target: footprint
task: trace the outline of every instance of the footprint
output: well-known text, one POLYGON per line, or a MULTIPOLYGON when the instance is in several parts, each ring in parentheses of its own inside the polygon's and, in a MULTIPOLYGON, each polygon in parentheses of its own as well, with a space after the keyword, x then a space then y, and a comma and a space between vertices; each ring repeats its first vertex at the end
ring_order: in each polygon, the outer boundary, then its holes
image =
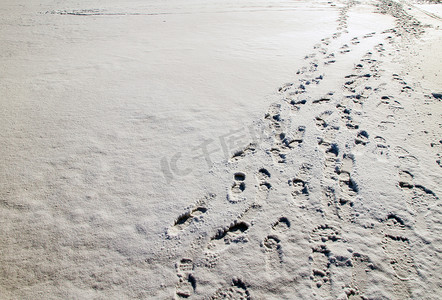
POLYGON ((324 172, 327 178, 332 178, 335 169, 337 157, 339 153, 339 149, 337 145, 333 142, 340 128, 336 126, 331 126, 328 121, 329 116, 332 115, 332 111, 325 111, 315 118, 316 127, 322 132, 322 136, 318 137, 318 144, 319 148, 323 151, 325 156, 324 165, 324 172))
POLYGON ((283 262, 283 252, 281 244, 281 241, 279 236, 284 234, 291 226, 290 221, 285 217, 281 217, 277 222, 272 225, 272 233, 265 238, 261 244, 261 246, 264 250, 266 257, 266 266, 268 271, 274 271, 278 270, 283 262))
POLYGON ((327 120, 331 114, 332 116, 333 112, 331 111, 325 111, 315 118, 316 127, 320 130, 323 131, 329 126, 329 123, 327 121, 327 120))
POLYGON ((214 300, 229 299, 248 300, 252 299, 249 291, 246 285, 242 280, 237 278, 233 278, 230 287, 224 287, 217 290, 213 295, 209 297, 209 299, 214 300))
POLYGON ((331 44, 330 43, 330 39, 328 38, 325 38, 321 39, 322 44, 327 45, 331 44))
POLYGON ((286 163, 286 159, 287 155, 284 152, 277 148, 276 148, 269 149, 274 161, 278 163, 286 163))
POLYGON ((318 99, 313 100, 312 103, 315 104, 327 103, 331 101, 331 96, 335 95, 334 94, 334 93, 335 92, 331 91, 329 92, 324 96, 318 99))
POLYGON ((297 111, 300 110, 301 106, 305 105, 307 102, 307 100, 305 99, 285 99, 291 106, 292 109, 297 111))
MULTIPOLYGON (((368 256, 355 252, 353 254, 351 259, 353 267, 352 272, 352 284, 353 290, 351 296, 358 296, 360 300, 368 298, 363 296, 370 282, 369 278, 370 272, 377 269, 368 256)), ((347 294, 348 298, 351 295, 347 294)))
POLYGON ((339 216, 338 215, 338 203, 337 199, 336 192, 332 187, 325 187, 323 191, 323 197, 321 198, 322 210, 324 214, 327 219, 334 219, 339 216))
POLYGON ((392 111, 393 113, 397 113, 402 110, 404 109, 404 108, 399 101, 394 100, 389 106, 388 109, 392 111))
POLYGON ((326 129, 328 125, 326 121, 320 117, 319 116, 315 118, 315 122, 316 126, 320 131, 321 129, 321 131, 326 129))
POLYGON ((436 160, 436 164, 440 167, 442 167, 442 140, 438 140, 440 141, 437 141, 430 143, 431 148, 433 148, 434 149, 436 153, 435 152, 436 160))
POLYGON ((337 158, 339 154, 339 148, 337 144, 333 143, 329 145, 328 145, 326 149, 325 150, 325 154, 324 169, 325 173, 329 175, 335 172, 336 168, 337 160, 337 158))
POLYGON ((413 188, 409 190, 411 193, 407 199, 407 203, 415 213, 416 221, 416 227, 421 231, 423 231, 430 235, 434 235, 435 230, 432 230, 433 226, 437 226, 440 221, 440 209, 441 204, 439 199, 434 192, 420 185, 415 184, 413 188))
POLYGON ((330 281, 331 280, 329 256, 330 256, 330 251, 325 245, 322 245, 312 248, 312 253, 309 258, 312 273, 311 278, 313 285, 312 287, 314 290, 319 289, 320 296, 325 297, 330 296, 331 292, 330 281))
POLYGON ((414 175, 413 175, 409 172, 404 170, 400 170, 402 171, 399 171, 399 186, 404 189, 411 189, 414 187, 413 182, 414 175))
POLYGON ((258 182, 259 189, 262 191, 266 191, 266 192, 272 188, 271 183, 270 185, 269 180, 271 177, 271 173, 270 175, 269 171, 264 168, 261 168, 258 172, 257 178, 258 182))
POLYGON ((410 155, 410 152, 404 148, 399 146, 397 146, 393 148, 394 153, 399 156, 405 156, 410 155))
POLYGON ((332 145, 326 152, 326 156, 324 168, 325 178, 336 180, 339 184, 339 189, 338 193, 332 186, 326 187, 323 191, 323 196, 321 199, 323 213, 327 218, 331 218, 338 222, 343 221, 350 223, 352 222, 353 214, 353 208, 354 202, 358 193, 358 189, 357 185, 351 177, 351 174, 353 166, 353 157, 349 155, 344 155, 341 163, 339 165, 337 159, 339 152, 337 145, 332 145))
POLYGON ((411 155, 399 155, 398 158, 401 164, 405 166, 414 167, 418 166, 419 165, 419 161, 415 156, 411 155))
POLYGON ((384 52, 386 50, 383 46, 383 44, 381 43, 377 45, 373 48, 377 51, 377 52, 381 54, 381 56, 385 56, 381 53, 384 52))
POLYGON ((234 174, 234 181, 232 185, 231 189, 227 196, 229 202, 233 203, 237 203, 242 201, 245 200, 245 197, 241 197, 241 195, 244 191, 246 187, 245 178, 246 180, 246 174, 241 172, 238 172, 234 174))
POLYGON ((269 108, 268 113, 265 114, 264 119, 269 121, 270 122, 269 126, 274 132, 276 136, 282 132, 281 122, 283 121, 281 117, 281 104, 276 103, 272 103, 269 108))
POLYGON ((265 252, 266 256, 266 266, 268 271, 272 270, 276 270, 280 267, 283 262, 283 255, 280 243, 280 239, 276 236, 272 235, 268 235, 264 240, 261 245, 263 248, 265 252))
MULTIPOLYGON (((311 269, 311 274, 310 278, 312 282, 312 287, 314 294, 318 294, 322 298, 329 298, 333 296, 332 289, 333 289, 332 282, 333 276, 331 268, 333 266, 351 266, 351 262, 349 262, 349 258, 342 256, 334 256, 328 246, 342 239, 341 238, 339 231, 333 227, 326 224, 314 228, 310 235, 310 241, 312 252, 309 258, 311 269)), ((334 286, 337 283, 333 283, 334 286)))
POLYGON ((389 147, 386 141, 383 137, 379 136, 374 137, 374 141, 376 142, 376 148, 374 152, 376 154, 380 156, 388 156, 389 154, 389 147))
POLYGON ((323 81, 324 75, 320 75, 318 76, 313 79, 312 80, 313 83, 318 84, 321 82, 322 79, 323 81))
POLYGON ((282 217, 274 224, 273 224, 272 228, 275 232, 280 233, 287 231, 291 226, 291 224, 287 217, 282 217))
POLYGON ((175 222, 174 226, 172 227, 176 232, 184 230, 185 228, 189 226, 194 219, 196 217, 205 213, 208 210, 204 207, 197 207, 191 211, 180 216, 178 218, 175 222))
POLYGON ((351 196, 351 197, 356 195, 358 191, 358 189, 355 182, 351 179, 351 174, 350 176, 353 166, 353 156, 349 155, 344 155, 343 158, 342 163, 340 167, 337 171, 337 173, 339 176, 340 185, 343 190, 345 194, 351 196))
POLYGON ((192 260, 187 258, 182 258, 176 265, 176 270, 179 281, 176 286, 176 294, 178 298, 188 298, 193 295, 196 289, 196 280, 192 273, 194 269, 194 265, 192 260))
POLYGON ((324 152, 324 163, 323 170, 326 178, 333 179, 334 177, 336 166, 337 158, 339 154, 339 148, 337 144, 333 142, 340 128, 336 126, 331 126, 322 119, 317 117, 316 120, 316 125, 319 129, 323 131, 323 136, 318 138, 318 145, 320 149, 324 152))
POLYGON ((439 222, 441 213, 440 208, 441 204, 438 197, 430 190, 422 186, 413 183, 414 177, 410 172, 403 170, 399 172, 399 187, 405 192, 407 204, 413 214, 415 221, 414 225, 419 234, 424 236, 428 239, 434 238, 439 222))
POLYGON ((376 106, 376 107, 387 108, 389 107, 390 103, 390 98, 391 98, 393 97, 389 96, 383 95, 385 96, 382 96, 380 101, 376 106))
POLYGON ((393 99, 392 98, 391 96, 383 96, 382 95, 381 100, 376 106, 376 107, 390 110, 391 111, 394 113, 398 113, 399 111, 404 109, 400 102, 393 99))
POLYGON ((289 180, 289 184, 292 188, 292 192, 291 193, 296 202, 301 203, 304 201, 306 201, 309 194, 309 188, 307 183, 310 179, 311 175, 312 165, 305 163, 303 164, 302 164, 296 176, 296 177, 291 180, 289 180))
POLYGON ((307 184, 304 180, 298 178, 294 178, 291 182, 291 184, 293 188, 292 194, 294 198, 295 198, 300 195, 304 195, 306 196, 309 194, 307 184))
POLYGON ((227 228, 219 229, 217 233, 211 237, 204 250, 205 260, 204 264, 207 268, 211 269, 215 268, 218 264, 220 252, 226 249, 233 244, 246 243, 248 242, 246 235, 249 229, 256 221, 259 215, 262 211, 262 206, 256 202, 250 205, 238 216, 237 220, 228 227, 227 228))
POLYGON ((413 260, 410 254, 410 242, 407 236, 407 228, 402 219, 391 213, 383 222, 384 229, 383 231, 384 237, 382 243, 382 247, 384 251, 389 258, 389 262, 397 277, 401 281, 408 280, 415 272, 413 260))
POLYGON ((282 93, 290 89, 293 85, 293 83, 287 83, 285 84, 281 87, 278 89, 278 92, 282 93))
POLYGON ((351 173, 353 166, 353 158, 347 155, 344 155, 342 165, 337 171, 339 178, 339 184, 341 191, 339 198, 339 202, 338 213, 339 218, 351 224, 353 218, 352 213, 354 202, 358 193, 358 186, 351 177, 351 173))
POLYGON ((306 86, 303 82, 303 80, 301 80, 301 82, 295 90, 290 93, 293 95, 304 94, 306 91, 306 86))
POLYGON ((256 202, 248 206, 244 211, 238 218, 238 220, 245 222, 247 224, 252 224, 254 223, 257 216, 262 210, 262 205, 256 202))
POLYGON ((246 238, 245 234, 248 230, 250 226, 249 224, 243 221, 239 221, 234 223, 226 229, 220 230, 211 239, 207 247, 207 249, 213 252, 218 252, 223 250, 233 243, 247 243, 248 239, 246 238))
POLYGON ((371 33, 364 35, 363 38, 368 38, 372 37, 377 33, 375 32, 371 32, 371 33))
POLYGON ((292 134, 292 136, 290 137, 285 137, 285 139, 283 141, 286 147, 287 146, 288 148, 292 148, 299 144, 303 143, 304 138, 305 134, 306 127, 304 126, 298 126, 292 134))
POLYGON ((312 53, 307 55, 303 58, 306 60, 311 59, 309 58, 314 58, 316 55, 316 53, 312 53))
POLYGON ((341 104, 337 104, 336 107, 337 110, 341 118, 345 124, 348 129, 359 129, 359 125, 358 122, 356 122, 352 116, 352 110, 341 104))
POLYGON ((366 131, 362 130, 363 131, 360 131, 355 139, 355 143, 356 145, 360 145, 364 146, 368 144, 369 140, 369 135, 366 131))
POLYGON ((231 158, 231 160, 236 161, 241 159, 247 156, 256 152, 257 146, 255 143, 250 143, 247 147, 242 150, 235 152, 231 158))
POLYGON ((332 37, 334 39, 340 38, 339 37, 343 34, 341 32, 337 32, 333 34, 332 37))
POLYGON ((209 269, 213 269, 217 266, 219 259, 219 255, 220 254, 208 251, 207 251, 206 250, 204 254, 205 256, 204 266, 209 269))
POLYGON ((341 239, 341 237, 340 233, 338 229, 332 226, 327 224, 323 224, 318 226, 314 228, 310 235, 310 241, 313 243, 325 243, 329 241, 334 242, 335 242, 341 239))
POLYGON ((180 260, 176 265, 177 272, 180 274, 184 274, 188 273, 193 272, 194 268, 193 262, 192 260, 187 258, 184 258, 180 260))
POLYGON ((203 199, 199 201, 195 204, 193 208, 181 215, 176 219, 173 226, 168 229, 168 234, 173 236, 183 231, 193 223, 196 222, 202 221, 202 217, 207 211, 207 203, 217 196, 214 194, 210 194, 203 199))
POLYGON ((397 81, 400 83, 398 84, 404 85, 408 84, 397 74, 392 74, 393 80, 397 81))
POLYGON ((305 137, 305 126, 298 126, 290 135, 283 132, 281 132, 276 136, 275 141, 275 145, 270 151, 275 162, 280 163, 286 163, 286 157, 288 152, 303 143, 304 135, 305 137))
POLYGON ((308 72, 313 73, 318 71, 318 63, 319 62, 315 61, 310 63, 308 68, 308 72))

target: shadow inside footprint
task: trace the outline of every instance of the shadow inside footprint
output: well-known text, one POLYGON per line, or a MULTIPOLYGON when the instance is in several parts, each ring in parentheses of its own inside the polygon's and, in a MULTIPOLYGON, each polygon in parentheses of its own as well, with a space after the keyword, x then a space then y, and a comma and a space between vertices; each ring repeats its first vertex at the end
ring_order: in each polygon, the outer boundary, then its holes
POLYGON ((234 179, 237 181, 244 181, 246 177, 246 175, 245 174, 241 172, 238 172, 234 174, 234 179))
POLYGON ((272 227, 273 230, 279 231, 283 231, 289 228, 290 228, 291 224, 289 220, 285 217, 281 217, 272 227))
POLYGON ((231 236, 235 236, 240 234, 243 233, 248 230, 249 226, 249 225, 244 222, 240 222, 233 225, 226 230, 220 231, 215 235, 214 239, 217 240, 218 240, 225 238, 229 233, 231 236))
POLYGON ((242 222, 237 222, 230 226, 228 229, 220 230, 212 237, 207 247, 207 249, 215 251, 220 251, 224 249, 228 245, 234 243, 245 243, 248 241, 244 234, 248 230, 250 226, 246 222, 240 221, 242 222))

